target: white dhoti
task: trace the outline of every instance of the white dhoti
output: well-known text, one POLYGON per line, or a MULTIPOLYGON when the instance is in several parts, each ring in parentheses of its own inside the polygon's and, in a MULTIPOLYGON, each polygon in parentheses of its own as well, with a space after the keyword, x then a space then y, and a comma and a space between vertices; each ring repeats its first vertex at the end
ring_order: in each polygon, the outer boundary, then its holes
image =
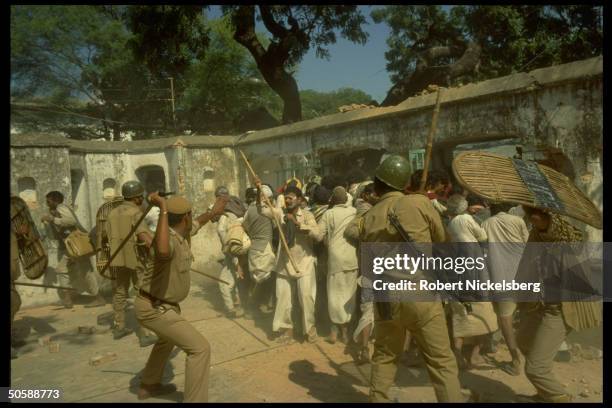
POLYGON ((353 334, 353 338, 356 343, 360 343, 359 337, 364 329, 366 327, 374 324, 374 306, 372 292, 372 282, 364 276, 362 276, 356 281, 361 288, 360 308, 361 314, 358 324, 353 334))
POLYGON ((327 278, 328 310, 331 321, 335 324, 345 324, 350 321, 355 311, 358 270, 355 270, 332 273, 328 273, 327 278))
POLYGON ((264 250, 262 251, 252 248, 248 252, 248 257, 249 271, 254 281, 258 283, 268 279, 275 267, 276 263, 276 256, 273 251, 271 245, 268 243, 264 250))
POLYGON ((291 317, 292 309, 292 292, 297 290, 297 294, 302 310, 302 323, 304 334, 308 333, 309 329, 315 325, 315 319, 314 315, 316 292, 316 281, 314 273, 311 273, 297 279, 281 275, 277 275, 276 282, 276 292, 277 300, 273 323, 273 331, 277 332, 281 329, 292 329, 293 325, 291 317))
POLYGON ((373 310, 374 305, 373 302, 367 302, 360 305, 361 315, 360 319, 356 328, 353 335, 353 339, 355 343, 360 343, 359 337, 366 326, 374 324, 374 314, 373 310))

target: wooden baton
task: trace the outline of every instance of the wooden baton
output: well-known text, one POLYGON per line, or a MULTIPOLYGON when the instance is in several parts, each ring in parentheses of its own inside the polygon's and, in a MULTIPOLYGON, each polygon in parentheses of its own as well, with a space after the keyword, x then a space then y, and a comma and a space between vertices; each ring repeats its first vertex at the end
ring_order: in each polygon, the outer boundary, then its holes
MULTIPOLYGON (((269 207, 272 212, 273 218, 276 224, 283 247, 286 252, 289 259, 296 273, 297 274, 292 274, 288 271, 291 276, 300 277, 300 272, 291 254, 279 221, 273 212, 274 208, 268 198, 263 193, 262 195, 265 202, 269 207)), ((257 176, 243 152, 239 148, 239 151, 247 167, 251 174, 254 179, 258 179, 257 176)), ((257 183, 257 188, 261 191, 261 183, 257 183)))
POLYGON ((422 176, 421 178, 419 190, 423 191, 425 190, 428 173, 429 165, 431 160, 433 141, 437 125, 437 121, 439 112, 441 96, 441 89, 439 86, 437 90, 437 95, 435 107, 433 113, 432 121, 427 141, 426 151, 422 176))

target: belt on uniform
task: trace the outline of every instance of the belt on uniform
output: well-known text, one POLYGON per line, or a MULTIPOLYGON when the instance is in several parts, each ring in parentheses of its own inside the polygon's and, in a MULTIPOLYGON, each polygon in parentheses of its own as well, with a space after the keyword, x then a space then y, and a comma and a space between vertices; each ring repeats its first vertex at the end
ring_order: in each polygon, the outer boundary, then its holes
POLYGON ((157 304, 167 304, 172 306, 179 307, 178 303, 171 302, 157 298, 145 291, 141 289, 139 291, 139 295, 147 299, 152 302, 152 304, 156 305, 157 304))

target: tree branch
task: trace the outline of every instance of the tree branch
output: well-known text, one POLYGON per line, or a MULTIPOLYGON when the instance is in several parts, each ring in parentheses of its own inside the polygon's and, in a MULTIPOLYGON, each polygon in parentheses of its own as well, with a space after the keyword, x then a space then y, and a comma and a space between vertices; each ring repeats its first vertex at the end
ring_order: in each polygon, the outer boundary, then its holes
POLYGON ((440 58, 456 56, 459 48, 455 47, 432 47, 426 50, 421 53, 414 72, 407 78, 395 84, 389 91, 381 106, 391 106, 400 103, 409 97, 413 96, 424 89, 429 85, 450 86, 450 80, 461 76, 475 72, 478 68, 480 60, 481 48, 479 44, 473 42, 468 45, 459 59, 453 63, 448 65, 437 66, 433 65, 434 61, 440 58))
POLYGON ((281 39, 288 35, 288 30, 276 21, 273 16, 270 7, 271 6, 261 5, 260 4, 259 9, 263 22, 267 30, 271 33, 277 38, 281 39))
POLYGON ((258 66, 266 53, 266 51, 257 38, 255 31, 255 15, 253 6, 239 6, 239 7, 232 16, 235 29, 234 35, 234 39, 249 50, 257 63, 258 66))

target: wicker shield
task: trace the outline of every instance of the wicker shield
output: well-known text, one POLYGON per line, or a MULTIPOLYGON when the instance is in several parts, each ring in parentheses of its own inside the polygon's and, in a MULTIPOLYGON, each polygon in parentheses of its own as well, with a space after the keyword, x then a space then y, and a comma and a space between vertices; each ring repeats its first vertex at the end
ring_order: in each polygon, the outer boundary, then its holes
POLYGON ((25 275, 30 279, 36 279, 43 275, 46 269, 48 262, 48 256, 42 244, 41 239, 26 203, 20 197, 11 196, 11 227, 16 235, 18 244, 19 256, 23 269, 25 275), (25 228, 27 232, 25 235, 19 234, 25 228))
POLYGON ((452 165, 454 174, 459 183, 473 193, 493 202, 505 202, 538 208, 568 216, 586 223, 596 228, 602 229, 602 218, 600 212, 587 196, 577 188, 569 178, 549 167, 530 161, 524 161, 486 152, 473 152, 460 153, 454 160, 452 165))
POLYGON ((106 223, 109 215, 112 210, 120 205, 123 201, 123 197, 115 197, 110 201, 102 205, 99 209, 96 216, 96 267, 98 272, 104 277, 112 280, 116 279, 117 267, 109 267, 103 275, 102 271, 110 259, 111 255, 110 248, 110 244, 106 235, 106 223))

